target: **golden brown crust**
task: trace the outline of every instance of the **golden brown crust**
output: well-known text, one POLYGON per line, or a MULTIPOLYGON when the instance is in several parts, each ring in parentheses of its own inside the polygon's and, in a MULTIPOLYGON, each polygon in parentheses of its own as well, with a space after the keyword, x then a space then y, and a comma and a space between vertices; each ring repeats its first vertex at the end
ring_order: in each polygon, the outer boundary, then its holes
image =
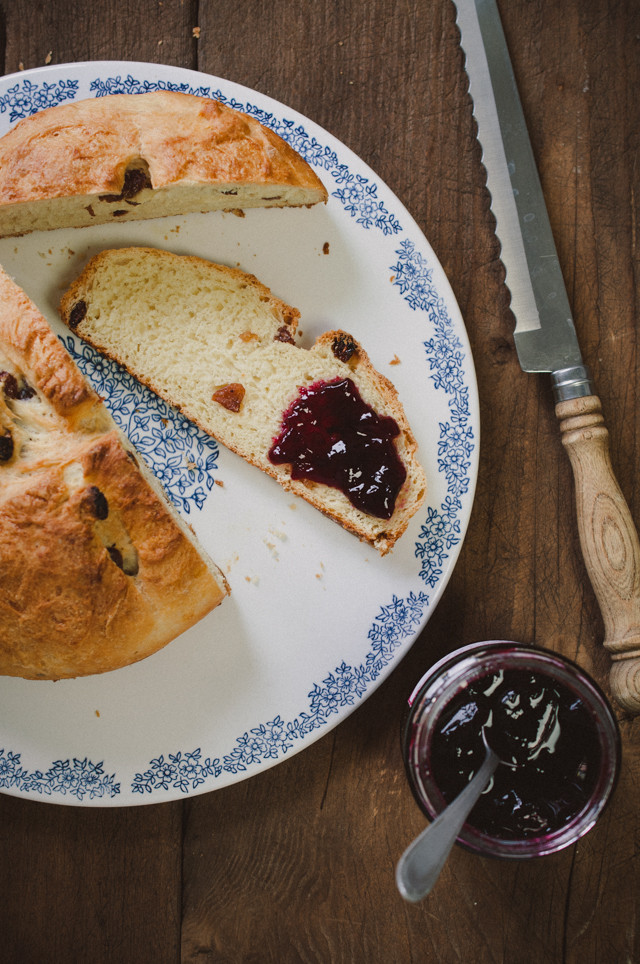
POLYGON ((281 138, 253 118, 211 99, 166 90, 134 95, 119 94, 59 105, 23 119, 0 140, 0 205, 79 195, 118 194, 123 188, 125 171, 142 158, 146 163, 153 189, 183 182, 289 184, 318 190, 326 201, 326 190, 308 164, 281 138))
POLYGON ((3 502, 0 518, 0 617, 3 629, 0 639, 0 673, 49 680, 105 672, 147 657, 206 614, 224 595, 217 589, 212 596, 211 575, 194 548, 185 540, 164 507, 140 481, 140 477, 123 449, 116 432, 92 444, 81 454, 80 462, 87 468, 86 485, 70 494, 62 468, 51 468, 27 489, 17 490, 3 502), (139 570, 134 578, 125 573, 96 533, 96 519, 91 496, 91 483, 105 496, 111 513, 119 513, 137 550, 139 570))
POLYGON ((15 401, 0 390, 0 414, 15 438, 14 454, 0 466, 0 674, 36 679, 59 679, 113 670, 141 659, 157 651, 215 607, 228 591, 224 578, 196 548, 171 507, 146 481, 136 459, 95 393, 84 382, 82 376, 46 322, 22 291, 0 270, 0 369, 7 364, 37 392, 32 397, 15 401))
POLYGON ((124 664, 122 653, 133 633, 133 626, 143 640, 153 632, 153 614, 142 604, 129 578, 111 560, 106 548, 94 537, 85 490, 70 495, 61 470, 52 468, 43 477, 32 480, 33 487, 19 491, 4 501, 0 518, 0 571, 3 586, 0 597, 3 631, 0 641, 0 671, 5 675, 52 679, 103 671, 124 664))
POLYGON ((71 362, 70 358, 42 315, 21 289, 0 269, 0 344, 9 357, 35 381, 44 395, 59 414, 69 417, 76 414, 80 406, 100 404, 97 396, 85 381, 78 369, 71 362))

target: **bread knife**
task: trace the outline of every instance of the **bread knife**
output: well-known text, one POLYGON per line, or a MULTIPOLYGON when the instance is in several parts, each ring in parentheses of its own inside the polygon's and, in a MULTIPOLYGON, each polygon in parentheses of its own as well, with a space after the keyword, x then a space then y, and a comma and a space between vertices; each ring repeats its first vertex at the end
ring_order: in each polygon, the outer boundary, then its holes
POLYGON ((568 453, 574 476, 578 528, 585 565, 602 614, 605 633, 603 644, 612 658, 610 684, 613 697, 627 712, 640 713, 640 545, 631 514, 614 474, 610 457, 608 432, 590 374, 582 358, 540 182, 498 9, 495 0, 455 0, 457 16, 487 182, 515 321, 514 340, 520 365, 525 372, 549 372, 562 441, 568 453))

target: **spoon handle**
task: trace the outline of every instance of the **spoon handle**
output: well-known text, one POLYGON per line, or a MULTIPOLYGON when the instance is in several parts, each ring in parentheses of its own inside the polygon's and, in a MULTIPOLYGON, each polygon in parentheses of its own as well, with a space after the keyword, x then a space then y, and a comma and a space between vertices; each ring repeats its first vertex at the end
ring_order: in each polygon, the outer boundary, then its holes
POLYGON ((396 870, 396 883, 401 894, 408 901, 417 902, 427 895, 435 884, 452 847, 468 815, 480 795, 487 785, 499 762, 496 754, 489 750, 482 765, 473 778, 454 800, 406 849, 398 862, 396 870))

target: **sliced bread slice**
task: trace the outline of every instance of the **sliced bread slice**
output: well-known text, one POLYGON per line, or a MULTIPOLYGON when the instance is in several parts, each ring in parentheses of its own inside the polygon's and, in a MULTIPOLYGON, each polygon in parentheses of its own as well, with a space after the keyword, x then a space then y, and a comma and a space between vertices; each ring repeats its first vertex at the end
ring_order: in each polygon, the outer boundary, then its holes
POLYGON ((219 210, 232 210, 256 207, 309 206, 327 200, 327 190, 307 162, 281 138, 254 118, 210 98, 163 90, 140 94, 117 94, 53 106, 20 121, 0 139, 0 237, 18 235, 33 231, 219 210))
POLYGON ((219 441, 385 554, 393 547, 425 497, 425 474, 416 457, 416 442, 393 384, 374 369, 365 351, 347 332, 327 331, 307 350, 294 342, 300 312, 279 300, 252 275, 197 258, 142 247, 107 250, 95 256, 61 299, 61 319, 84 340, 113 359, 219 441))

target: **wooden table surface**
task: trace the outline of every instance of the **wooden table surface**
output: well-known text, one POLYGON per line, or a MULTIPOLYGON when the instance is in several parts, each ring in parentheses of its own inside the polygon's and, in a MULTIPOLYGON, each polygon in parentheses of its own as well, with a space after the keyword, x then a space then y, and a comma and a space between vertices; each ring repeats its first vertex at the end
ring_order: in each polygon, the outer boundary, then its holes
MULTIPOLYGON (((221 76, 272 96, 326 128, 359 155, 399 197, 425 232, 453 287, 468 330, 479 383, 482 433, 477 493, 466 540, 443 598, 415 645, 382 686, 342 724, 299 754, 243 783, 184 800, 129 808, 62 807, 0 794, 0 959, 14 964, 72 962, 151 964, 170 962, 474 962, 627 964, 639 960, 640 723, 619 710, 624 755, 617 795, 595 828, 578 844, 556 855, 526 863, 485 860, 456 848, 432 894, 418 906, 405 904, 394 887, 394 866, 405 845, 425 825, 404 779, 398 732, 404 701, 416 681, 438 657, 461 644, 489 638, 510 638, 547 645, 575 659, 607 690, 609 658, 602 647, 602 620, 584 568, 577 536, 571 468, 561 444, 548 379, 521 373, 512 341, 513 323, 492 223, 451 0, 205 0, 1 1, 0 31, 6 73, 53 63, 111 59, 166 63, 221 76)), ((637 322, 639 291, 640 6, 636 0, 499 0, 585 360, 593 372, 610 433, 613 466, 636 523, 640 523, 640 425, 637 322)))

